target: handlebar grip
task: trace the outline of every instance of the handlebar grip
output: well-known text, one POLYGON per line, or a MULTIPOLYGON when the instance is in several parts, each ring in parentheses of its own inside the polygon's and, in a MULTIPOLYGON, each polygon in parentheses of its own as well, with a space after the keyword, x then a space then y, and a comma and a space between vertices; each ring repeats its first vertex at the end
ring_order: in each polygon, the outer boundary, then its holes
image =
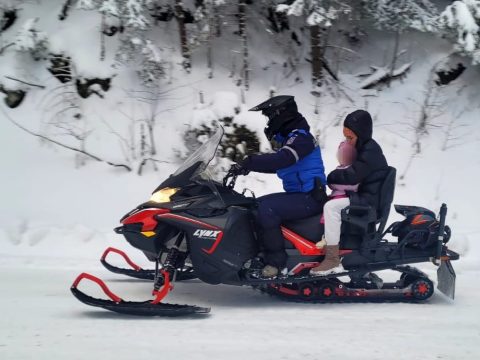
POLYGON ((223 186, 224 186, 230 189, 233 189, 235 185, 238 175, 232 172, 233 171, 228 171, 228 172, 223 179, 223 186), (231 179, 231 180, 229 183, 228 180, 231 179))

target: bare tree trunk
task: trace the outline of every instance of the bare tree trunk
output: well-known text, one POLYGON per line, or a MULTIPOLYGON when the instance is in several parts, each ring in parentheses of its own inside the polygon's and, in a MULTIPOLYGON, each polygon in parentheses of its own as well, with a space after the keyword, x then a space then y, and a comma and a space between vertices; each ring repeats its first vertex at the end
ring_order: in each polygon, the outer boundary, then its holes
POLYGON ((390 68, 389 75, 386 81, 387 86, 389 86, 394 73, 398 58, 398 53, 401 31, 397 29, 395 36, 395 40, 393 54, 391 63, 390 68))
POLYGON ((143 159, 144 159, 146 155, 146 151, 147 143, 146 145, 145 127, 143 123, 141 123, 140 126, 140 158, 143 159))
POLYGON ((148 120, 147 125, 150 141, 150 155, 154 156, 155 154, 156 156, 156 147, 154 133, 154 128, 155 120, 152 114, 152 118, 148 120))
POLYGON ((59 16, 59 20, 65 20, 68 15, 70 9, 74 0, 66 0, 62 8, 61 12, 59 16))
POLYGON ((182 0, 175 0, 175 10, 177 22, 178 22, 180 38, 181 48, 182 55, 184 59, 182 64, 185 70, 189 73, 191 69, 191 59, 190 48, 189 50, 187 35, 185 23, 185 19, 182 0))
POLYGON ((314 86, 321 86, 323 78, 322 67, 323 62, 322 61, 322 56, 323 50, 322 52, 321 37, 321 29, 319 25, 310 26, 310 33, 311 53, 312 75, 312 82, 314 86))
POLYGON ((438 64, 438 63, 432 67, 426 86, 425 96, 420 111, 420 116, 417 123, 414 126, 413 151, 403 172, 399 178, 403 181, 414 159, 422 152, 421 143, 423 138, 428 132, 428 127, 432 125, 432 119, 435 117, 431 110, 438 105, 435 104, 435 99, 437 96, 436 86, 434 80, 435 70, 438 64))
POLYGON ((214 16, 212 15, 212 11, 217 8, 216 7, 215 5, 211 5, 210 9, 208 9, 208 26, 209 26, 207 42, 207 65, 209 69, 208 79, 209 78, 213 78, 213 62, 212 45, 214 26, 214 16))
POLYGON ((246 28, 246 0, 239 0, 238 6, 239 16, 239 34, 242 40, 243 65, 243 78, 245 90, 249 90, 249 67, 248 52, 248 48, 246 28))
POLYGON ((427 126, 429 125, 430 115, 430 111, 432 107, 432 98, 434 95, 434 84, 432 80, 432 74, 427 83, 427 87, 425 95, 424 101, 421 108, 420 115, 417 125, 415 129, 415 153, 420 155, 421 149, 421 140, 424 135, 427 134, 427 126))
POLYGON ((105 14, 102 14, 101 28, 100 35, 101 38, 100 39, 101 48, 100 53, 100 61, 104 61, 105 59, 106 50, 105 45, 105 36, 104 32, 106 27, 105 22, 105 14))
POLYGON ((213 13, 215 29, 215 33, 216 37, 221 37, 221 17, 219 9, 219 5, 213 5, 213 13))

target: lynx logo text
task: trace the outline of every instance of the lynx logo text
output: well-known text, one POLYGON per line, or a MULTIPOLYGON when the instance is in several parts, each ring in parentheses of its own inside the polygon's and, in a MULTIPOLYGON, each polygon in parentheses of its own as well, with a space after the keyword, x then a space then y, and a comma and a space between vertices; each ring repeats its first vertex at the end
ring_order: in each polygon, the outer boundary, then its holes
POLYGON ((219 231, 207 230, 198 229, 194 232, 193 236, 204 239, 216 239, 217 237, 222 231, 218 230, 219 231))

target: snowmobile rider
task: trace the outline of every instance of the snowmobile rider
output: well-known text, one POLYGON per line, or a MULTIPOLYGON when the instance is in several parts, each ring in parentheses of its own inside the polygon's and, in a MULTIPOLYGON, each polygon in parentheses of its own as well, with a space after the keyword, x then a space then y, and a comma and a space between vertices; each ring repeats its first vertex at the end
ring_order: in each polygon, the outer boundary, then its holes
POLYGON ((246 175, 251 171, 265 173, 275 173, 282 181, 285 192, 271 194, 258 198, 258 205, 257 222, 259 230, 259 236, 264 248, 264 266, 261 276, 265 278, 275 277, 285 268, 287 256, 284 245, 284 237, 280 228, 283 222, 309 217, 322 212, 325 200, 317 195, 317 191, 325 193, 326 178, 320 149, 314 137, 310 132, 310 128, 305 118, 298 112, 296 103, 293 96, 281 95, 272 98, 254 107, 248 111, 261 111, 268 119, 267 125, 264 131, 268 140, 278 144, 274 153, 250 155, 240 162, 231 166, 230 173, 237 175, 246 175))
POLYGON ((347 197, 329 200, 324 206, 326 253, 324 260, 309 272, 313 275, 323 275, 344 272, 339 256, 339 246, 341 231, 341 210, 350 205, 368 205, 376 209, 379 209, 379 195, 381 186, 388 172, 388 164, 380 146, 372 137, 372 119, 369 113, 363 110, 356 110, 345 117, 343 131, 346 141, 355 147, 357 151, 357 156, 352 165, 344 168, 338 167, 327 176, 327 184, 348 185, 354 185, 359 184, 358 191, 346 191, 347 197))

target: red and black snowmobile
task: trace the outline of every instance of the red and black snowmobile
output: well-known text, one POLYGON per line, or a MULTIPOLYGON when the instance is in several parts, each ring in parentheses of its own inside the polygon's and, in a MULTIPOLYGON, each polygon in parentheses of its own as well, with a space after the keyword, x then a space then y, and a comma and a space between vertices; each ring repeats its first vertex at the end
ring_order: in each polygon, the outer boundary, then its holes
POLYGON ((432 211, 420 207, 395 205, 395 210, 406 217, 403 221, 395 222, 384 231, 394 193, 395 181, 395 168, 390 168, 381 188, 381 205, 378 210, 367 206, 350 206, 342 211, 341 255, 345 273, 322 276, 312 276, 308 272, 323 260, 324 251, 316 248, 315 243, 321 239, 323 228, 320 222, 320 215, 284 224, 282 228, 288 259, 288 274, 265 280, 260 276, 261 262, 257 256, 261 250, 258 244, 254 219, 256 204, 255 196, 248 197, 234 190, 236 177, 228 173, 222 182, 213 181, 206 168, 214 157, 223 135, 223 129, 219 127, 210 139, 188 158, 182 166, 156 189, 149 201, 138 206, 121 219, 122 225, 116 228, 115 232, 123 235, 132 246, 140 250, 156 265, 154 270, 145 270, 133 263, 124 252, 113 248, 107 249, 100 260, 111 272, 154 281, 153 300, 141 302, 127 301, 111 292, 102 280, 87 273, 80 274, 71 287, 72 294, 85 304, 123 313, 138 315, 171 316, 209 313, 209 308, 187 305, 167 304, 162 301, 172 289, 174 282, 196 278, 209 284, 248 285, 267 293, 288 300, 308 302, 378 302, 391 301, 414 302, 427 300, 434 293, 434 284, 424 273, 408 264, 433 261, 438 267, 438 289, 449 297, 454 298, 455 274, 450 261, 459 259, 458 254, 447 248, 446 244, 450 238, 450 228, 445 225, 446 205, 442 204, 438 218, 432 211), (87 295, 77 288, 82 279, 88 279, 99 284, 110 299, 98 299, 87 295), (107 255, 112 252, 121 254, 132 269, 117 268, 106 261, 107 255), (393 269, 401 276, 394 282, 385 282, 374 272, 393 269), (395 241, 384 240, 385 234, 391 234, 395 241))

